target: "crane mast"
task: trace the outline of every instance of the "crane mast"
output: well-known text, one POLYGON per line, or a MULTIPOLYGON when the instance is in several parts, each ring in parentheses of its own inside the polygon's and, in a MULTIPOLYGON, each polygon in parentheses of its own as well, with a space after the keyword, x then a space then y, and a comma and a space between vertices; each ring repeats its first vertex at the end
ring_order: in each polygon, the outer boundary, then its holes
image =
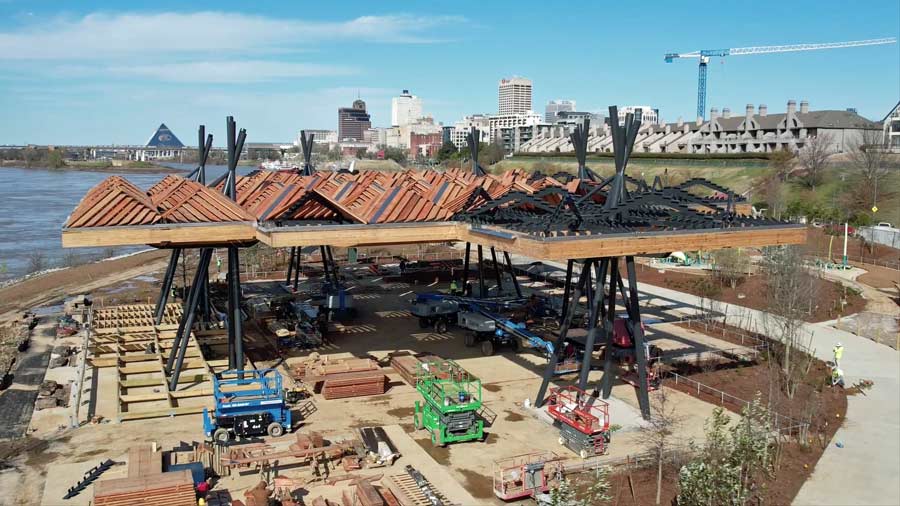
POLYGON ((722 49, 708 49, 684 53, 668 53, 664 55, 664 62, 670 63, 679 58, 699 58, 697 104, 697 114, 699 118, 705 119, 706 105, 708 64, 710 57, 718 56, 720 57, 729 56, 794 52, 855 47, 892 44, 897 42, 895 37, 841 42, 806 44, 780 45, 722 49))

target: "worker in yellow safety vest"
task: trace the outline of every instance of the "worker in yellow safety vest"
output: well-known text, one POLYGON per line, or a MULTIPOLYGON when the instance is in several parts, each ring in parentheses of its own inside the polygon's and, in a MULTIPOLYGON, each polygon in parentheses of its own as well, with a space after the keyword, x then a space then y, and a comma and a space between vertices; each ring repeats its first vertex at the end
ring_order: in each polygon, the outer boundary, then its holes
POLYGON ((840 367, 840 363, 844 350, 842 345, 839 341, 833 348, 833 360, 835 367, 840 367))
POLYGON ((461 292, 457 280, 454 278, 451 282, 449 287, 451 296, 452 295, 459 295, 461 292))
POLYGON ((843 371, 836 366, 832 368, 832 386, 839 386, 843 389, 845 385, 843 371))

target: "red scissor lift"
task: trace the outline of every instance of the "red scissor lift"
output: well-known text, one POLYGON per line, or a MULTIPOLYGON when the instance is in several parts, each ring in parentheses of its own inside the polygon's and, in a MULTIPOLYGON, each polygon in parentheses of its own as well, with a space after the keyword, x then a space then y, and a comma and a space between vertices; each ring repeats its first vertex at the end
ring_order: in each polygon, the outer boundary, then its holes
POLYGON ((551 389, 548 399, 548 412, 554 420, 554 425, 560 429, 560 443, 576 453, 582 458, 605 454, 610 440, 608 404, 598 398, 592 396, 574 386, 551 389))

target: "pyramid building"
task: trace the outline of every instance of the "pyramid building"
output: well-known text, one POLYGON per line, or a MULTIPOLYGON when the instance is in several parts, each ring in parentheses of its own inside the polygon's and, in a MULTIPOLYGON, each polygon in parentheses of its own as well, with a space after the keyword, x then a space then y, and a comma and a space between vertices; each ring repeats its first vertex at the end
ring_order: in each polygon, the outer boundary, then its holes
POLYGON ((182 152, 185 147, 173 132, 163 123, 162 123, 148 141, 143 149, 137 150, 135 158, 142 161, 163 160, 172 160, 180 158, 182 152))

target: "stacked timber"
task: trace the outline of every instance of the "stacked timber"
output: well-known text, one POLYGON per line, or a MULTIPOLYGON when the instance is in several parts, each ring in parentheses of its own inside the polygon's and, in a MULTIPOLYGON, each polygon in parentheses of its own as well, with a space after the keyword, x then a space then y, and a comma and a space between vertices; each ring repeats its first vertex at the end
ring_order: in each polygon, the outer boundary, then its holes
POLYGON ((144 476, 104 480, 94 483, 94 506, 130 506, 143 505, 166 506, 196 506, 194 483, 190 470, 183 470, 144 476))
POLYGON ((315 390, 321 383, 321 393, 325 399, 333 399, 383 394, 387 386, 387 377, 380 368, 377 362, 371 359, 357 359, 359 358, 333 360, 313 354, 310 359, 294 367, 292 371, 292 376, 310 386, 315 390))
POLYGON ((424 363, 441 360, 440 357, 430 354, 411 355, 407 354, 403 355, 396 354, 391 356, 390 365, 409 385, 415 387, 416 383, 416 372, 419 364, 424 363))

